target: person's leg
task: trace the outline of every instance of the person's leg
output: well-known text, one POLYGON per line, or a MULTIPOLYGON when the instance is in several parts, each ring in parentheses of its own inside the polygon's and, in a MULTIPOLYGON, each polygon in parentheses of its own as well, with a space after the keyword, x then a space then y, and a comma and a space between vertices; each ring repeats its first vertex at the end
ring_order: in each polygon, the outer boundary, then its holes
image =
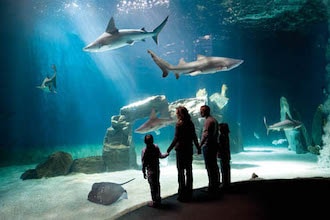
POLYGON ((210 158, 208 146, 206 146, 206 145, 202 147, 202 151, 205 165, 206 170, 207 170, 208 179, 209 181, 208 186, 210 189, 211 183, 211 176, 210 163, 209 165, 210 158))
POLYGON ((182 200, 184 198, 185 184, 184 163, 183 165, 182 155, 181 155, 178 151, 176 155, 177 159, 177 163, 178 177, 178 200, 182 200))
POLYGON ((219 167, 217 163, 217 159, 216 154, 211 154, 209 162, 210 169, 211 181, 211 189, 215 191, 219 189, 220 183, 220 176, 219 167))
POLYGON ((207 170, 209 181, 209 191, 213 192, 217 190, 219 190, 218 189, 220 185, 220 177, 219 168, 217 162, 217 153, 214 149, 213 152, 209 146, 204 146, 203 148, 203 152, 205 164, 207 170))
POLYGON ((192 163, 192 154, 188 153, 187 153, 185 157, 185 165, 186 177, 185 192, 185 196, 187 200, 190 200, 192 198, 193 188, 193 180, 192 163))
POLYGON ((153 203, 153 206, 155 206, 159 205, 161 201, 160 192, 159 174, 159 171, 153 171, 152 173, 151 171, 149 175, 148 173, 148 180, 150 187, 151 195, 153 203))
POLYGON ((230 160, 224 159, 222 161, 222 165, 223 179, 223 183, 224 187, 228 187, 229 186, 231 181, 230 178, 231 180, 230 169, 230 160))
POLYGON ((157 172, 155 174, 155 199, 154 201, 156 205, 159 205, 161 203, 160 188, 160 182, 159 180, 160 176, 160 172, 158 169, 157 172))

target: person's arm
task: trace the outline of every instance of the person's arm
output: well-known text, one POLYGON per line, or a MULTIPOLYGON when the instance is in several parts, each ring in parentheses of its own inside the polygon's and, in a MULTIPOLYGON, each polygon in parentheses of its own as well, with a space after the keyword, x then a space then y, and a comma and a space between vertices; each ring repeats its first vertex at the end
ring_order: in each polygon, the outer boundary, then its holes
POLYGON ((199 144, 198 139, 196 133, 195 127, 193 123, 192 124, 192 132, 194 145, 196 146, 197 150, 197 154, 201 154, 201 146, 199 144))
POLYGON ((162 159, 167 157, 167 156, 170 154, 166 152, 165 154, 162 154, 158 146, 158 145, 155 144, 156 149, 157 147, 159 158, 161 158, 162 159))
POLYGON ((207 119, 205 121, 202 135, 200 143, 200 146, 203 146, 208 138, 209 138, 209 130, 211 126, 210 125, 211 121, 207 119))
POLYGON ((171 153, 170 152, 174 147, 177 143, 178 141, 178 132, 179 128, 178 130, 178 125, 176 125, 174 138, 173 138, 172 142, 168 148, 167 151, 167 153, 171 153))
POLYGON ((142 151, 141 157, 142 163, 142 167, 143 177, 146 179, 147 178, 146 173, 146 168, 145 153, 146 149, 145 147, 142 151))

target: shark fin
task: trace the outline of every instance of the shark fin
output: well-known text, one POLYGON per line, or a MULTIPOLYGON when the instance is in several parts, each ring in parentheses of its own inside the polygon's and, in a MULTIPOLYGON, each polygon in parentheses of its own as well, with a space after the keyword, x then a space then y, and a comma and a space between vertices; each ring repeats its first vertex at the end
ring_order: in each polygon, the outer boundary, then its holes
POLYGON ((179 75, 180 77, 179 73, 175 73, 176 79, 179 79, 179 75))
POLYGON ((142 30, 140 31, 147 32, 144 27, 140 29, 142 30))
POLYGON ((126 42, 127 44, 132 45, 134 44, 134 41, 132 40, 130 40, 126 42))
POLYGON ((178 65, 182 64, 181 65, 187 64, 186 63, 184 59, 185 58, 181 58, 179 61, 178 65))
POLYGON ((160 135, 160 130, 155 130, 154 133, 155 131, 156 135, 160 135))
POLYGON ((165 25, 168 19, 168 15, 161 24, 153 30, 153 33, 156 34, 152 37, 156 44, 158 44, 158 35, 165 25))
POLYGON ((292 119, 289 115, 288 112, 286 112, 285 117, 285 119, 289 120, 293 120, 292 119))
POLYGON ((266 121, 266 117, 264 115, 264 124, 266 128, 267 132, 267 136, 269 133, 269 126, 268 126, 266 121))
POLYGON ((106 32, 110 34, 118 33, 118 29, 116 28, 115 23, 113 17, 111 17, 111 18, 106 29, 106 32))
POLYGON ((166 69, 162 69, 163 71, 162 77, 164 78, 168 76, 168 71, 166 69))
POLYGON ((197 55, 197 60, 205 59, 206 57, 207 56, 201 55, 197 55))

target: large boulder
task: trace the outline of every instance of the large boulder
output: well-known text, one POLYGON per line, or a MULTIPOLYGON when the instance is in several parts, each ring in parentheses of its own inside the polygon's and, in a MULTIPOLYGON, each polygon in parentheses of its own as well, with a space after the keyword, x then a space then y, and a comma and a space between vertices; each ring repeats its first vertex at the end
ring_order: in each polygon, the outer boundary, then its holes
POLYGON ((90 156, 92 157, 81 158, 75 159, 71 167, 71 172, 76 172, 89 174, 96 173, 101 173, 106 171, 106 167, 104 162, 102 158, 102 156, 90 156))
POLYGON ((70 171, 71 166, 73 162, 73 158, 72 158, 71 154, 65 152, 59 151, 52 154, 43 162, 37 165, 35 169, 31 169, 26 171, 21 175, 21 179, 25 180, 28 179, 37 179, 45 177, 52 177, 64 175, 67 175, 70 171))

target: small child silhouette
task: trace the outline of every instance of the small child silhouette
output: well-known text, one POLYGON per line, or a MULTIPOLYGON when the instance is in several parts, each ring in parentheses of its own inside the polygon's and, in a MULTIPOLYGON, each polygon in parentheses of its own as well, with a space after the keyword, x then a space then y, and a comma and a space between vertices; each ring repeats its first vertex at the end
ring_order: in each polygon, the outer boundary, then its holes
POLYGON ((153 207, 157 207, 161 204, 160 189, 160 184, 159 179, 160 177, 159 158, 165 158, 169 155, 168 153, 162 154, 159 149, 158 145, 154 144, 154 140, 152 135, 151 134, 147 134, 146 136, 145 134, 144 142, 146 146, 142 151, 142 157, 141 155, 142 163, 142 167, 143 177, 148 180, 150 187, 152 201, 148 203, 148 206, 153 207))

